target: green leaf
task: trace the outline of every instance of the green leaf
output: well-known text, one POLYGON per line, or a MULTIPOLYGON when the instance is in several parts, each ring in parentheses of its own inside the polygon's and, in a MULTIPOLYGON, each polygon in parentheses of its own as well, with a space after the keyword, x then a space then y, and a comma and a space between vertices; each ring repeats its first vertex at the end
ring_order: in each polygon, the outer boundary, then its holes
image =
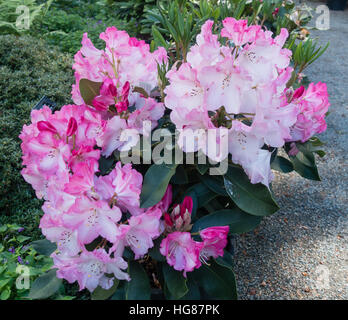
POLYGON ((184 166, 183 165, 179 165, 176 170, 175 174, 173 176, 170 181, 170 183, 180 185, 188 184, 189 182, 187 174, 184 166))
POLYGON ((129 261, 129 273, 131 280, 127 283, 126 288, 125 296, 127 300, 149 300, 151 292, 150 284, 148 276, 142 266, 136 261, 129 261))
POLYGON ((49 241, 50 240, 44 239, 42 240, 38 240, 31 243, 31 245, 38 253, 46 256, 50 256, 57 248, 56 244, 49 241))
POLYGON ((298 154, 296 157, 291 157, 291 160, 293 164, 295 171, 300 174, 304 178, 317 181, 321 181, 318 171, 316 166, 312 165, 313 166, 309 166, 304 163, 304 157, 298 154))
POLYGON ((220 210, 204 216, 198 220, 194 223, 192 228, 192 232, 198 232, 208 227, 217 226, 224 226, 228 225, 230 228, 229 232, 235 234, 244 233, 254 229, 254 228, 258 226, 262 219, 262 217, 248 214, 244 212, 238 208, 233 208, 231 209, 226 209, 220 210))
POLYGON ((197 200, 197 208, 199 208, 203 207, 207 204, 212 200, 217 197, 217 194, 210 190, 205 184, 201 183, 197 183, 191 187, 187 190, 187 195, 193 196, 192 195, 194 192, 194 196, 197 200))
POLYGON ((203 175, 208 171, 209 167, 209 165, 205 164, 196 164, 196 167, 198 171, 201 175, 203 175))
POLYGON ((155 41, 157 45, 161 46, 167 49, 168 49, 168 45, 167 43, 158 29, 155 25, 152 25, 152 34, 155 41))
POLYGON ((57 278, 56 275, 56 269, 52 269, 46 273, 36 279, 32 285, 28 297, 31 299, 45 299, 50 297, 56 293, 59 289, 62 283, 62 279, 57 278))
POLYGON ((99 286, 92 292, 91 297, 92 300, 106 300, 110 297, 116 292, 119 282, 119 280, 118 279, 114 279, 114 283, 112 287, 110 289, 106 290, 99 286))
POLYGON ((142 190, 140 197, 141 208, 147 208, 152 206, 158 203, 162 199, 164 195, 170 180, 176 171, 177 164, 163 164, 165 163, 159 165, 153 164, 148 170, 145 175, 142 190))
POLYGON ((17 240, 21 243, 22 243, 30 239, 30 237, 21 235, 20 234, 17 238, 17 240))
POLYGON ((11 291, 9 287, 7 287, 1 292, 0 299, 1 300, 5 300, 9 299, 10 295, 11 295, 11 291))
POLYGON ((165 283, 170 294, 170 297, 174 299, 179 299, 183 297, 188 291, 188 288, 186 284, 186 279, 181 272, 174 270, 172 267, 165 263, 163 266, 163 275, 165 283))
POLYGON ((307 179, 318 181, 321 181, 315 161, 315 158, 313 152, 309 150, 311 147, 309 143, 303 144, 297 143, 296 145, 299 150, 299 151, 296 156, 291 156, 289 157, 294 167, 294 170, 298 173, 303 177, 307 179))
POLYGON ((236 284, 234 273, 231 268, 222 266, 213 260, 210 264, 210 266, 202 265, 199 269, 195 270, 192 274, 199 286, 203 288, 209 299, 224 300, 232 300, 237 299, 237 295, 236 284))
POLYGON ((111 296, 110 300, 126 300, 125 295, 127 283, 127 281, 123 280, 124 281, 120 281, 117 289, 115 293, 111 296))
POLYGON ((1 290, 1 289, 7 285, 11 280, 10 278, 5 279, 7 278, 3 279, 1 279, 0 282, 0 292, 1 290))
POLYGON ((101 86, 103 84, 100 82, 94 82, 90 80, 86 79, 81 79, 79 83, 79 87, 81 95, 86 105, 91 105, 94 98, 99 95, 101 86))
POLYGON ((198 284, 197 283, 188 272, 188 278, 186 283, 188 288, 188 292, 179 300, 200 300, 201 298, 201 296, 198 284))
POLYGON ((220 265, 230 269, 233 271, 233 260, 232 256, 228 251, 224 250, 224 256, 222 257, 218 257, 218 258, 214 260, 220 265))
POLYGON ((212 191, 220 195, 228 197, 228 194, 225 188, 224 182, 222 178, 217 176, 204 175, 200 177, 200 178, 204 184, 206 186, 212 191))
POLYGON ((226 190, 229 195, 238 207, 244 211, 253 215, 259 216, 263 216, 270 215, 276 212, 279 208, 272 196, 270 190, 264 185, 259 183, 257 184, 252 184, 247 176, 241 168, 234 167, 230 166, 227 173, 224 177, 224 181, 226 190))
POLYGON ((63 295, 59 295, 55 297, 54 300, 73 300, 77 297, 73 296, 63 295))
POLYGON ((177 17, 178 18, 177 23, 178 24, 181 37, 183 38, 185 33, 185 25, 183 17, 180 11, 179 9, 177 17))
POLYGON ((277 171, 284 173, 288 173, 293 171, 294 169, 292 162, 285 158, 281 156, 276 156, 274 160, 271 164, 271 168, 277 171))

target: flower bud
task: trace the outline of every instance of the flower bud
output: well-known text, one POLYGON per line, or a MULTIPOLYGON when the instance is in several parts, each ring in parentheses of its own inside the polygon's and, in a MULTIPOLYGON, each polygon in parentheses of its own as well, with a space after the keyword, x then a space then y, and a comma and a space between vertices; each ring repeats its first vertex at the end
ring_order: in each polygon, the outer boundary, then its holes
POLYGON ((187 210, 184 214, 183 216, 184 226, 186 226, 190 225, 191 221, 191 213, 187 210))
POLYGON ((54 134, 56 134, 58 133, 56 128, 50 123, 47 121, 40 121, 37 123, 37 127, 39 131, 48 131, 54 134))
POLYGON ((305 88, 306 87, 302 86, 297 89, 295 91, 293 95, 293 100, 295 99, 299 99, 304 94, 305 88))
POLYGON ((164 214, 164 219, 166 226, 172 227, 173 225, 173 221, 171 219, 170 215, 167 213, 164 214))
POLYGON ((277 8, 273 11, 272 15, 274 16, 277 16, 279 12, 279 8, 277 8))
POLYGON ((177 229, 179 232, 182 227, 184 222, 182 218, 181 217, 180 215, 175 221, 175 225, 176 231, 177 229))
POLYGON ((130 88, 130 84, 127 80, 126 82, 123 86, 122 91, 122 99, 125 100, 127 99, 129 94, 130 88))
POLYGON ((77 130, 77 122, 75 118, 71 117, 68 124, 67 132, 67 136, 69 137, 73 135, 77 130))
POLYGON ((193 201, 191 197, 187 196, 186 196, 183 201, 181 205, 180 206, 180 214, 183 218, 183 216, 186 212, 187 210, 190 214, 192 213, 193 205, 193 201))

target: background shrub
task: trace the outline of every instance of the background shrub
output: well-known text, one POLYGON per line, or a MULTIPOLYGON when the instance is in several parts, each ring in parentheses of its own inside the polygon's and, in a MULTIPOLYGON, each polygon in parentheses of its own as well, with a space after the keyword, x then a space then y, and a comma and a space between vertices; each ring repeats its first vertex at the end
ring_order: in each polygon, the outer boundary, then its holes
POLYGON ((46 14, 37 18, 30 31, 30 34, 35 37, 39 37, 45 40, 50 44, 59 46, 61 51, 70 53, 73 55, 80 49, 82 36, 86 32, 96 47, 103 48, 105 42, 99 39, 100 33, 105 31, 106 27, 113 26, 127 31, 132 35, 136 35, 136 29, 133 24, 129 24, 127 19, 121 19, 116 8, 108 6, 101 1, 93 0, 76 1, 55 0, 52 4, 46 14))
POLYGON ((20 9, 19 6, 26 6, 29 10, 30 16, 29 23, 29 27, 34 20, 39 16, 45 13, 48 9, 53 0, 44 1, 39 5, 36 0, 0 0, 0 34, 9 34, 7 33, 18 34, 24 33, 28 30, 24 29, 19 29, 16 23, 17 18, 23 13, 21 10, 17 11, 17 9, 20 9))

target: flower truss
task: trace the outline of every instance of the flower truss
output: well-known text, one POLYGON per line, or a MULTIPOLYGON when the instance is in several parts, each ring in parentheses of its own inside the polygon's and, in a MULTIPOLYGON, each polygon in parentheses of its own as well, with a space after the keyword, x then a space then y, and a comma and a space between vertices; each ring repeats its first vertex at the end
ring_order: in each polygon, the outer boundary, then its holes
MULTIPOLYGON (((287 145, 293 147, 288 153, 294 156, 299 152, 296 143, 304 143, 326 129, 325 116, 329 106, 326 84, 312 84, 306 89, 302 86, 295 90, 288 84, 294 71, 290 64, 292 52, 284 47, 289 32, 282 28, 278 37, 256 25, 248 26, 247 21, 225 18, 220 34, 213 34, 213 21, 205 22, 195 44, 189 49, 186 60, 169 65, 166 49, 161 47, 152 53, 148 44, 131 37, 125 32, 111 27, 99 36, 105 41, 105 50, 96 49, 85 33, 82 42, 82 48, 75 56, 74 68, 76 81, 72 91, 74 105, 66 105, 54 113, 47 107, 31 111, 31 125, 25 125, 21 134, 23 157, 23 177, 34 189, 38 198, 44 200, 42 217, 40 227, 46 238, 58 246, 52 256, 58 277, 71 282, 77 281, 81 290, 85 288, 92 292, 98 287, 109 289, 119 280, 132 281, 128 266, 130 259, 142 261, 148 257, 150 249, 156 249, 170 267, 186 276, 205 265, 209 266, 211 260, 224 256, 231 224, 218 222, 195 229, 197 194, 178 197, 168 179, 161 185, 161 176, 155 177, 163 191, 150 190, 158 199, 146 207, 141 205, 141 196, 147 177, 143 168, 138 171, 134 165, 114 161, 114 167, 105 173, 100 168, 101 157, 112 159, 115 150, 128 151, 139 142, 139 135, 149 136, 163 118, 170 113, 170 121, 179 132, 178 144, 186 152, 201 151, 211 159, 219 162, 230 156, 234 164, 242 167, 252 184, 263 184, 267 189, 272 179, 271 160, 273 150, 287 145), (166 74, 169 84, 162 90, 165 95, 161 101, 153 94, 158 85, 160 65, 170 68, 166 74), (143 120, 151 121, 151 129, 143 130, 143 120), (210 136, 207 130, 215 130, 218 135, 210 136), (160 245, 155 248, 156 238, 160 245)), ((237 199, 237 206, 249 213, 254 214, 240 204, 237 199)), ((250 215, 238 212, 245 219, 253 219, 250 215)))
POLYGON ((288 36, 287 30, 283 28, 278 36, 273 37, 272 32, 263 30, 258 26, 247 26, 247 21, 242 20, 238 21, 233 18, 225 18, 220 36, 226 41, 224 46, 218 40, 218 36, 212 33, 213 21, 208 21, 203 25, 201 33, 197 37, 197 43, 192 47, 187 56, 187 61, 178 68, 174 67, 168 73, 170 84, 166 89, 165 106, 171 110, 171 120, 185 137, 178 140, 185 151, 202 151, 213 160, 220 161, 230 153, 234 163, 242 165, 252 183, 262 183, 267 186, 273 177, 270 165, 272 152, 268 149, 282 147, 288 141, 306 141, 315 134, 324 131, 326 127, 324 118, 329 106, 326 85, 321 83, 311 84, 306 91, 303 86, 294 92, 286 86, 291 77, 293 69, 290 65, 291 50, 282 48, 288 36), (220 146, 222 135, 227 135, 228 144, 213 149, 216 153, 209 152, 209 147, 212 143, 207 133, 209 129, 225 132, 216 136, 215 145, 220 146), (195 142, 189 141, 193 130, 200 130, 199 139, 195 142))

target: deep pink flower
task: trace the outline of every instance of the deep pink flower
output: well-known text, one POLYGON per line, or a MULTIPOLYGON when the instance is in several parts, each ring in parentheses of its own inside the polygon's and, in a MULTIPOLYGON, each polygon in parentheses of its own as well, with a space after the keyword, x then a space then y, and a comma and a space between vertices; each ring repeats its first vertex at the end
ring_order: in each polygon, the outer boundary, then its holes
POLYGON ((328 98, 327 85, 320 82, 316 84, 311 83, 307 90, 300 88, 294 92, 294 101, 292 102, 299 107, 299 113, 297 117, 297 121, 291 129, 291 139, 287 139, 290 141, 298 141, 305 142, 313 136, 326 130, 327 127, 325 119, 326 114, 330 105, 328 98))
POLYGON ((169 184, 163 197, 159 203, 154 206, 155 208, 159 208, 162 212, 162 213, 166 213, 168 210, 172 202, 172 186, 173 185, 169 184))
POLYGON ((192 213, 193 205, 193 201, 191 197, 190 196, 186 196, 183 201, 181 205, 180 206, 180 215, 183 217, 186 212, 190 213, 190 214, 192 213))
POLYGON ((299 99, 303 95, 305 91, 305 87, 303 86, 300 87, 294 91, 294 93, 292 99, 299 99))
POLYGON ((199 249, 199 261, 197 267, 198 269, 201 265, 201 261, 206 264, 210 257, 216 258, 224 255, 224 251, 223 251, 227 244, 227 237, 229 230, 229 226, 219 226, 215 227, 211 227, 204 229, 200 232, 200 236, 204 242, 198 242, 197 245, 199 249))

